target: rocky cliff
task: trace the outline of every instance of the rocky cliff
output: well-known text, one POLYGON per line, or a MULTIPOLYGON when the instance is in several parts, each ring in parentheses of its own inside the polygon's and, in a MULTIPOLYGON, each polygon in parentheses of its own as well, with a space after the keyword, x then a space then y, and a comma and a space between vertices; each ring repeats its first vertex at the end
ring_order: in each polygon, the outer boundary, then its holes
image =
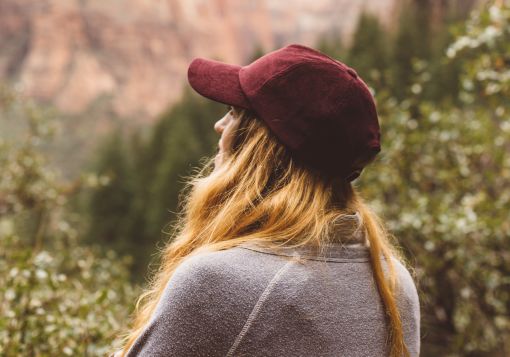
POLYGON ((0 0, 0 80, 6 80, 20 87, 29 95, 43 102, 51 103, 65 113, 75 114, 85 112, 101 101, 116 116, 137 118, 141 121, 149 121, 169 104, 178 99, 185 81, 186 70, 190 60, 196 56, 210 57, 232 63, 246 64, 255 47, 259 46, 268 51, 292 42, 313 45, 318 35, 331 31, 340 32, 345 39, 352 33, 359 15, 363 9, 377 13, 387 23, 392 19, 397 0, 297 0, 289 1, 267 0, 78 0, 0 0))

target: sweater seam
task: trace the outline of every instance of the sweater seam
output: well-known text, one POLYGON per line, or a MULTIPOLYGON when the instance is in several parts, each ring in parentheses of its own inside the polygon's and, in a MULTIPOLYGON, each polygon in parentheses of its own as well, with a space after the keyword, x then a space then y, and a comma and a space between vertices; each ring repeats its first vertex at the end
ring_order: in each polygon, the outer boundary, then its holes
POLYGON ((272 291, 274 287, 278 282, 280 278, 290 267, 295 261, 291 260, 282 266, 275 274, 262 293, 253 308, 244 325, 228 352, 226 356, 227 357, 233 356, 233 354, 236 350, 252 325, 253 321, 257 318, 260 311, 264 303, 267 299, 272 291))
MULTIPOLYGON (((365 263, 370 261, 370 258, 338 258, 332 257, 322 258, 315 257, 313 256, 300 254, 299 256, 306 259, 324 262, 341 263, 365 263)), ((256 249, 251 247, 239 246, 239 248, 245 249, 265 254, 273 255, 278 256, 291 256, 293 255, 282 254, 278 254, 273 252, 269 252, 256 249)))

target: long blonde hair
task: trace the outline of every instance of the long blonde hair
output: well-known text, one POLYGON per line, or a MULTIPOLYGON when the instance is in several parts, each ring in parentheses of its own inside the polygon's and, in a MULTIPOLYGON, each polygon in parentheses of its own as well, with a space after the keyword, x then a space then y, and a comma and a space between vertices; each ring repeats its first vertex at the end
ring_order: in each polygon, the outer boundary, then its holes
POLYGON ((368 207, 350 182, 326 177, 294 160, 286 149, 263 122, 248 110, 233 108, 241 121, 235 137, 232 150, 221 166, 214 170, 214 158, 208 158, 204 165, 186 180, 186 184, 180 196, 180 208, 167 244, 160 252, 160 264, 148 287, 137 300, 133 321, 130 328, 124 336, 124 345, 121 356, 126 354, 149 320, 174 270, 186 257, 206 250, 211 251, 227 249, 244 242, 256 240, 271 246, 299 246, 311 244, 320 248, 330 240, 334 224, 345 215, 355 211, 359 212, 369 244, 374 277, 385 307, 388 324, 388 340, 390 344, 390 356, 409 356, 403 337, 402 323, 396 303, 396 290, 399 286, 391 256, 405 263, 402 255, 394 242, 394 237, 387 232, 379 217, 368 207), (388 265, 389 274, 385 277, 381 261, 381 253, 388 265))

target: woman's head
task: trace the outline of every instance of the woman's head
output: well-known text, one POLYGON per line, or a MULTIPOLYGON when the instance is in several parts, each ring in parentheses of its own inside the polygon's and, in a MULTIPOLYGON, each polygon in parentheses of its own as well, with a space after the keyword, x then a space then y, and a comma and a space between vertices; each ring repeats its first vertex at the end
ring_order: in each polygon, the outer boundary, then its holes
POLYGON ((195 58, 190 64, 188 70, 188 82, 195 91, 208 98, 218 102, 252 110, 293 153, 294 157, 323 172, 352 181, 360 175, 361 171, 381 150, 378 117, 374 98, 367 85, 357 74, 353 68, 312 48, 297 44, 292 44, 266 54, 245 66, 238 66, 204 58, 195 58))
POLYGON ((229 154, 231 150, 233 145, 233 141, 240 122, 239 109, 229 106, 229 109, 226 114, 215 123, 214 129, 217 133, 221 135, 220 139, 218 143, 218 151, 215 158, 215 168, 219 167, 223 162, 225 157, 229 154))
MULTIPOLYGON (((284 229, 275 217, 286 217, 297 220, 303 223, 307 221, 296 211, 300 209, 311 211, 314 205, 320 205, 321 193, 329 204, 325 204, 323 211, 333 211, 347 213, 346 205, 350 185, 343 185, 341 192, 326 189, 328 183, 326 178, 316 171, 310 170, 293 159, 287 150, 272 133, 265 123, 248 110, 234 107, 227 114, 217 121, 214 128, 221 135, 218 154, 204 166, 201 178, 195 178, 188 202, 189 209, 196 206, 197 214, 190 212, 190 219, 200 216, 200 212, 211 212, 218 208, 220 210, 204 218, 204 224, 215 226, 216 232, 208 232, 212 236, 218 236, 219 241, 228 236, 239 237, 258 226, 259 228, 266 227, 267 231, 255 233, 259 237, 270 236, 274 242, 275 236, 284 229), (323 187, 322 194, 319 186, 323 187)), ((296 238, 300 232, 295 232, 296 238)))

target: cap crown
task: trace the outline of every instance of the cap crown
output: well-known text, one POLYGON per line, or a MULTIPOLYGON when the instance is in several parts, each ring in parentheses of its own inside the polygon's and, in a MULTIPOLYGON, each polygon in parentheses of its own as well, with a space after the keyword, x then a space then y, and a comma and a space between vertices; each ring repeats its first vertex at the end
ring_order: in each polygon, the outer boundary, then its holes
POLYGON ((188 69, 188 79, 191 86, 200 94, 213 100, 254 111, 259 119, 263 120, 275 135, 290 151, 294 158, 329 175, 342 177, 350 181, 359 176, 363 167, 376 156, 380 149, 380 131, 374 99, 367 86, 354 70, 343 63, 315 49, 298 44, 292 44, 268 53, 244 67, 204 58, 194 58, 188 69))
POLYGON ((267 54, 239 70, 239 83, 251 107, 261 119, 265 121, 278 138, 291 150, 295 157, 320 170, 335 176, 353 175, 350 180, 358 176, 363 166, 380 151, 380 133, 377 113, 373 97, 366 85, 353 69, 339 61, 311 48, 297 44, 292 44, 267 54))

